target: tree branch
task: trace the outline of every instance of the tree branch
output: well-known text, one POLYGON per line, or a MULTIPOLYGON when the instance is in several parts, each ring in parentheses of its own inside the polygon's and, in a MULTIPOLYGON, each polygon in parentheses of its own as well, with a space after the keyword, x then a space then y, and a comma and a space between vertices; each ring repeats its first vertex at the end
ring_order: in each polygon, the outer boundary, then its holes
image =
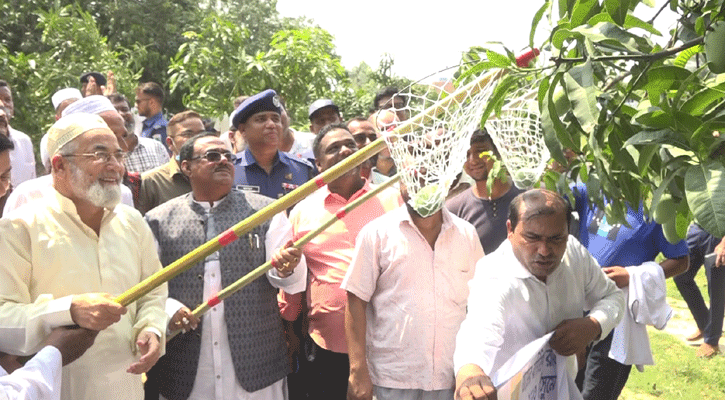
MULTIPOLYGON (((704 43, 704 36, 685 43, 678 47, 652 54, 631 55, 615 55, 594 57, 588 58, 592 61, 596 62, 618 60, 649 61, 654 61, 672 56, 684 50, 704 43)), ((571 63, 587 61, 588 57, 567 58, 555 57, 551 60, 558 65, 562 63, 571 63)))
POLYGON ((663 5, 657 12, 648 22, 648 24, 652 25, 657 17, 658 17, 663 10, 670 5, 670 1, 666 1, 663 5))

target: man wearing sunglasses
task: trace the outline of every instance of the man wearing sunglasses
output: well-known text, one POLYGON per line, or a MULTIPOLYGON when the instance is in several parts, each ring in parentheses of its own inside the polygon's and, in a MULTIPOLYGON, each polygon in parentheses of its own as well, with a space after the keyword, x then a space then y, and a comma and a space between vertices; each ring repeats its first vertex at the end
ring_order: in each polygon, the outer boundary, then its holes
MULTIPOLYGON (((182 334, 167 344, 166 354, 148 375, 150 381, 156 381, 164 398, 172 400, 226 398, 243 399, 287 399, 285 377, 288 371, 282 321, 277 303, 278 287, 292 294, 305 290, 307 266, 299 249, 282 247, 291 244, 292 230, 286 215, 282 212, 206 258, 207 259, 169 281, 170 297, 167 309, 170 313, 169 331, 185 330, 182 334), (266 278, 258 279, 214 307, 199 320, 189 310, 209 300, 220 290, 270 259, 275 267, 266 273, 266 278)), ((147 213, 146 218, 157 240, 161 261, 164 267, 273 202, 265 196, 233 189, 235 156, 217 136, 202 133, 187 140, 180 150, 181 170, 189 179, 193 192, 169 201, 147 213)))
POLYGON ((282 119, 282 105, 279 98, 274 90, 269 89, 252 96, 243 101, 232 114, 232 126, 237 128, 247 144, 247 149, 241 153, 235 163, 235 184, 238 189, 261 194, 274 199, 278 199, 306 182, 314 176, 314 169, 310 162, 279 150, 283 130, 282 119))

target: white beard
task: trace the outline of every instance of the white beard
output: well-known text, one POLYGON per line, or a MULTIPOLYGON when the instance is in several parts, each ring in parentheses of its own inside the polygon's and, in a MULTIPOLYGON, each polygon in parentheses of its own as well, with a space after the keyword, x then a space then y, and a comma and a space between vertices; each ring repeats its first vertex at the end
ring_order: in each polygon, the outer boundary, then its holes
POLYGON ((120 184, 112 185, 103 185, 97 180, 92 182, 88 182, 88 178, 84 172, 76 166, 72 164, 72 178, 71 183, 76 196, 84 199, 97 207, 106 208, 112 210, 120 203, 121 197, 121 193, 120 184))

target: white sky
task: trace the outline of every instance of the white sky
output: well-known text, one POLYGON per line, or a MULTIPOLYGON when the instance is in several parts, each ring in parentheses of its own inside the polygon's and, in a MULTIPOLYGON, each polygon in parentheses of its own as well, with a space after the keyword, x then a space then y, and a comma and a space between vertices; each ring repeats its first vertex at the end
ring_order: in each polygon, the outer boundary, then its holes
MULTIPOLYGON (((544 1, 538 0, 447 0, 435 3, 416 0, 368 0, 364 2, 321 0, 277 0, 277 8, 281 15, 289 17, 306 16, 334 36, 337 53, 341 56, 343 65, 348 69, 358 65, 362 60, 376 70, 383 53, 390 53, 395 61, 393 72, 397 75, 417 80, 434 73, 433 78, 450 77, 455 69, 446 72, 435 73, 445 68, 458 65, 462 53, 474 45, 485 46, 487 42, 501 42, 517 54, 528 45, 528 37, 533 16, 544 1)), ((640 4, 637 10, 643 20, 647 20, 657 11, 640 4)), ((658 27, 664 35, 673 18, 661 18, 663 25, 658 27)), ((535 44, 544 40, 548 32, 544 31, 535 39, 535 44)), ((539 29, 548 28, 548 21, 541 21, 539 29)), ((658 6, 666 0, 657 0, 658 6)))

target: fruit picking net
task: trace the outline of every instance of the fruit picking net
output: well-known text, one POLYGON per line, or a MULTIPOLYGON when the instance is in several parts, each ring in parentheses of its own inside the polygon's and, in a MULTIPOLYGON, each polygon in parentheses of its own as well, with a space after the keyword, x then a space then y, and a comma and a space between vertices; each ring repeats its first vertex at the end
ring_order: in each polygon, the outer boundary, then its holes
POLYGON ((473 132, 480 127, 483 113, 501 75, 502 70, 496 70, 449 94, 443 87, 427 86, 417 93, 421 86, 415 86, 404 93, 396 94, 391 100, 404 99, 404 107, 397 109, 393 107, 379 112, 373 118, 386 141, 388 148, 409 195, 408 203, 423 217, 428 217, 441 208, 451 186, 462 169, 473 132), (414 115, 410 119, 400 122, 408 115, 414 115))
POLYGON ((487 120, 485 126, 500 154, 502 161, 506 166, 515 185, 521 189, 527 189, 533 187, 539 180, 547 165, 550 158, 550 154, 545 144, 540 118, 537 96, 538 84, 533 84, 533 89, 523 88, 517 90, 507 97, 511 99, 502 107, 499 114, 491 117, 487 120))

